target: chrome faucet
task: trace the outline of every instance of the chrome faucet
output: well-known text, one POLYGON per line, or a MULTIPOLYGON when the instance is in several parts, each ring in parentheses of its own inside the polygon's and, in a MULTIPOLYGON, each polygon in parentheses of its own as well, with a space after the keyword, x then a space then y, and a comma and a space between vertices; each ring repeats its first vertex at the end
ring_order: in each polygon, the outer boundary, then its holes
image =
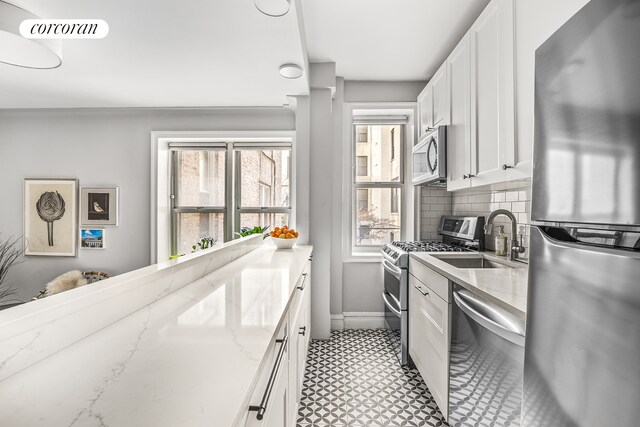
POLYGON ((511 223, 511 231, 512 239, 511 250, 509 254, 509 259, 513 261, 517 260, 516 254, 520 254, 525 252, 525 248, 520 244, 518 243, 517 226, 517 221, 514 215, 509 210, 503 209, 499 209, 492 212, 487 219, 484 229, 485 229, 485 234, 489 234, 491 230, 492 223, 496 216, 501 215, 505 215, 510 219, 511 223))

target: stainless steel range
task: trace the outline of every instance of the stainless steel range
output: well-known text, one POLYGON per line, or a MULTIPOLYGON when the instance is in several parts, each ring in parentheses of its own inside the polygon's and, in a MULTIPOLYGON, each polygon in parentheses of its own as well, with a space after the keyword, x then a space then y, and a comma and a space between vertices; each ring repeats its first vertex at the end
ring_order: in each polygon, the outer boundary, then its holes
POLYGON ((443 241, 431 242, 422 241, 416 242, 405 242, 395 241, 382 247, 384 274, 384 290, 382 295, 385 305, 385 319, 387 328, 394 331, 397 338, 396 347, 396 353, 401 364, 409 364, 408 347, 408 297, 409 291, 408 278, 409 252, 449 252, 484 251, 484 217, 442 216, 438 232, 442 237, 443 241))

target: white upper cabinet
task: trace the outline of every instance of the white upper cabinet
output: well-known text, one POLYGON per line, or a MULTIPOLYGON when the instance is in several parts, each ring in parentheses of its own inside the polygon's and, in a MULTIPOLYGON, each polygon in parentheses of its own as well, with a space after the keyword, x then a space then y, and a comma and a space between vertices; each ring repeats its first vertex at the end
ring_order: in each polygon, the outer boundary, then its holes
POLYGON ((432 83, 429 82, 418 97, 417 103, 419 120, 418 139, 419 140, 427 133, 429 129, 433 127, 433 90, 432 83))
POLYGON ((446 62, 446 74, 448 101, 450 108, 450 120, 447 135, 447 189, 450 191, 469 187, 472 183, 468 177, 471 169, 470 160, 472 155, 471 132, 471 118, 470 75, 471 71, 470 64, 471 52, 469 34, 466 34, 450 55, 446 62))
POLYGON ((447 83, 446 61, 436 72, 428 83, 418 97, 418 115, 420 118, 418 140, 421 140, 426 133, 432 128, 437 126, 449 124, 449 99, 447 83))
POLYGON ((471 164, 472 186, 476 186, 506 181, 506 169, 514 164, 515 130, 514 89, 514 15, 513 0, 494 0, 486 8, 472 27, 470 31, 472 57, 471 70, 472 140, 476 148, 471 164))
POLYGON ((434 75, 429 83, 432 87, 433 107, 433 127, 441 125, 445 125, 449 124, 449 99, 447 89, 447 81, 446 62, 442 64, 442 65, 434 75))
POLYGON ((492 0, 448 58, 447 63, 447 80, 451 129, 448 135, 447 153, 448 163, 448 174, 447 187, 449 191, 501 182, 512 178, 510 171, 516 163, 515 145, 514 42, 514 0, 492 0))

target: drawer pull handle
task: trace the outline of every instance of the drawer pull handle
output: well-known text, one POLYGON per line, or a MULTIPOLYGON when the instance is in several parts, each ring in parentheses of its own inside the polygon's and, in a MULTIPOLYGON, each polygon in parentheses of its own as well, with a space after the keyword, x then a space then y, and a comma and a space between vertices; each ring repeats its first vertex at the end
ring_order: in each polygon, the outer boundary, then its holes
POLYGON ((277 355, 275 363, 270 375, 265 392, 264 393, 261 402, 259 406, 250 406, 248 411, 257 411, 256 420, 262 420, 266 411, 268 402, 274 386, 276 379, 285 355, 288 338, 286 335, 283 339, 277 339, 276 342, 282 344, 277 355))
POLYGON ((303 291, 305 287, 306 280, 308 276, 308 273, 303 273, 303 280, 300 286, 297 287, 297 289, 303 291))
POLYGON ((421 289, 422 288, 417 285, 414 285, 415 289, 416 289, 424 296, 428 296, 429 294, 429 292, 426 292, 421 289))
POLYGON ((302 327, 300 327, 299 334, 303 336, 307 335, 306 334, 306 328, 308 327, 304 326, 302 327))

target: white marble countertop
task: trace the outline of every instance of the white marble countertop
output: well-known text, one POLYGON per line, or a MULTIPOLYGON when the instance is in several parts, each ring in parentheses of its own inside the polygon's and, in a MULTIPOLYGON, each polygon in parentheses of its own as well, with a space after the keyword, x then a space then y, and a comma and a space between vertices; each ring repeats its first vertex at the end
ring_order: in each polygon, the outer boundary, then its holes
POLYGON ((242 410, 246 405, 256 381, 266 351, 283 317, 296 283, 312 250, 310 246, 295 247, 291 250, 276 250, 272 245, 266 245, 136 311, 130 315, 0 382, 0 426, 155 426, 233 426, 245 415, 242 410))
POLYGON ((528 267, 525 263, 509 262, 506 258, 497 256, 493 253, 488 252, 476 253, 442 253, 434 254, 413 252, 409 254, 412 260, 419 261, 440 274, 471 291, 497 304, 524 319, 526 315, 527 303, 528 267), (446 258, 477 258, 482 257, 486 259, 508 265, 508 268, 458 268, 442 260, 446 258))

